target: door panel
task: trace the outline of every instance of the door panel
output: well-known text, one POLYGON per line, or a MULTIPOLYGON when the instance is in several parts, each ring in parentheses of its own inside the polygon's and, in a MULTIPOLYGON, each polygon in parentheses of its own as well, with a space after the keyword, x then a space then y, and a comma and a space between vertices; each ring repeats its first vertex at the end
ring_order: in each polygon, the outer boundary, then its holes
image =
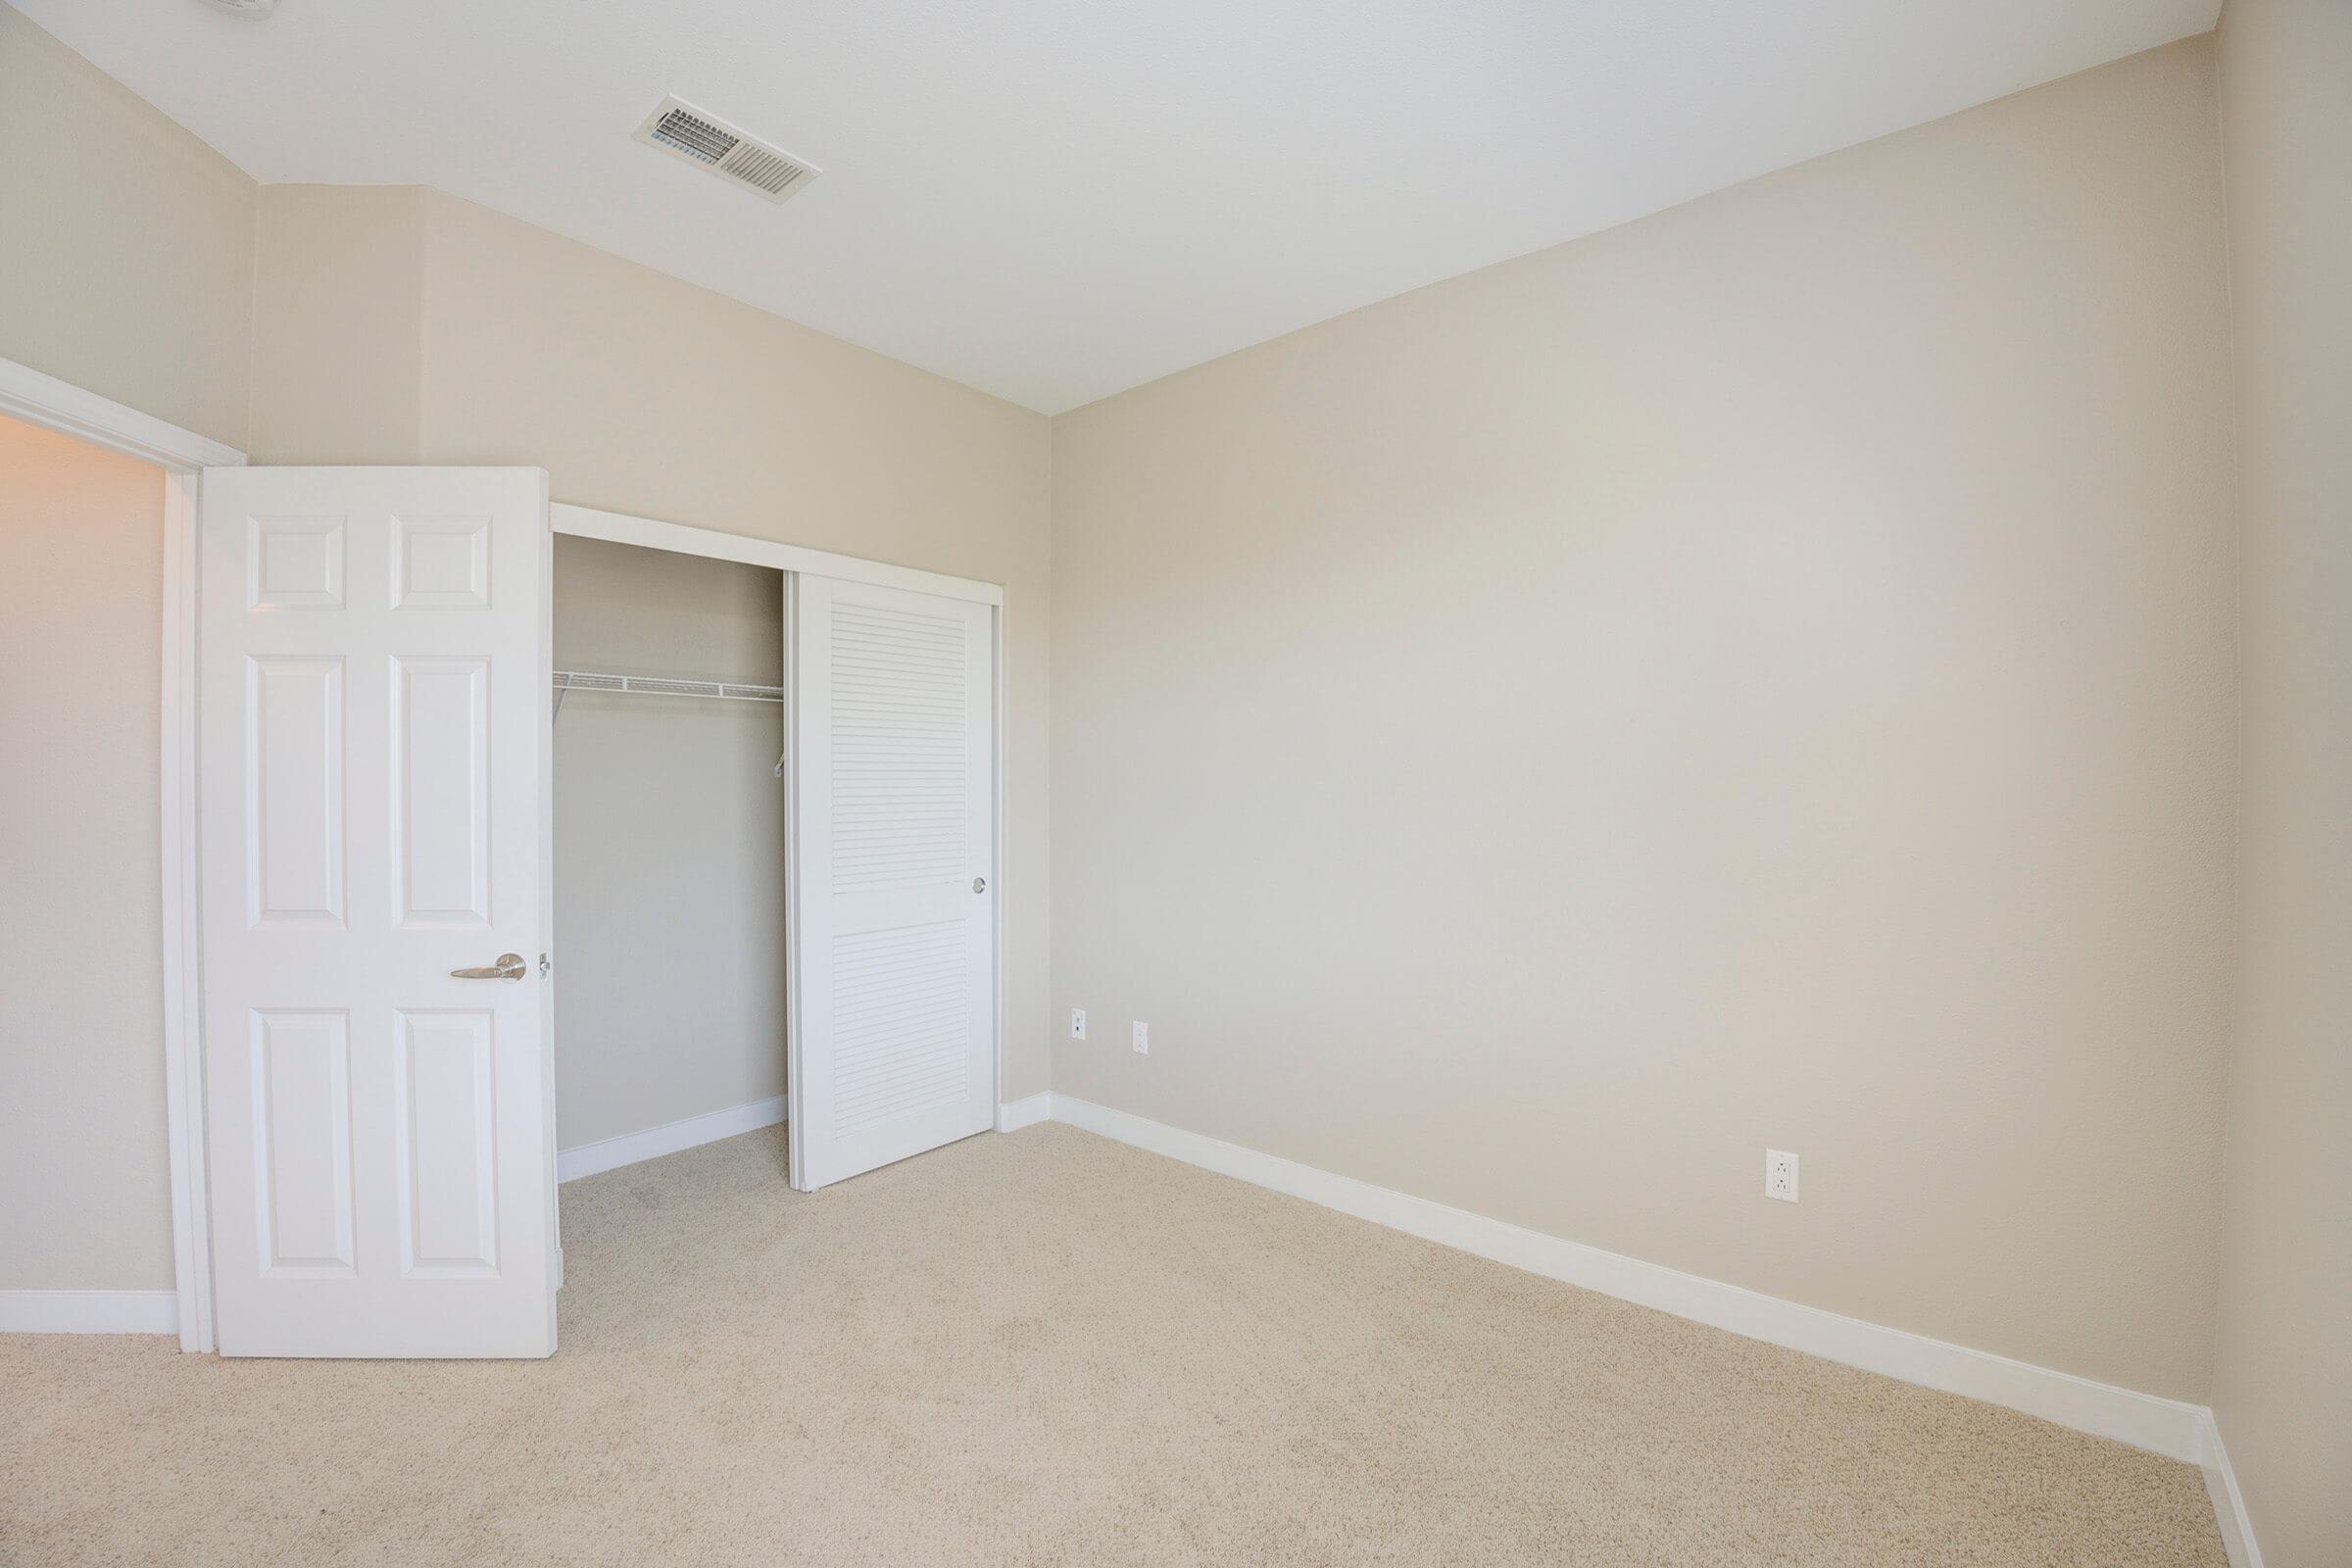
POLYGON ((204 1025, 218 1338, 225 1355, 537 1356, 554 1348, 555 1210, 551 1059, 540 956, 549 949, 547 839, 549 551, 544 474, 531 469, 244 468, 208 470, 202 490, 200 644, 204 1025), (525 956, 520 979, 459 979, 452 970, 491 964, 506 952, 525 956))
POLYGON ((989 606, 805 575, 795 577, 793 687, 795 780, 795 1129, 799 1184, 816 1188, 993 1126, 995 1098, 994 618, 989 606))
POLYGON ((258 1176, 263 1267, 273 1274, 289 1271, 350 1275, 354 1262, 348 1017, 344 1012, 257 1009, 253 1013, 254 1162, 258 1176))
POLYGON ((346 840, 343 770, 344 669, 342 657, 246 656, 247 841, 245 882, 255 926, 341 927, 344 919, 344 851, 346 840))
POLYGON ((400 1017, 395 1153, 399 1164, 404 1270, 492 1274, 497 1270, 495 1017, 490 1009, 401 1012, 400 1017))
POLYGON ((394 808, 392 817, 396 921, 403 925, 489 928, 489 662, 482 657, 395 657, 393 660, 394 808))

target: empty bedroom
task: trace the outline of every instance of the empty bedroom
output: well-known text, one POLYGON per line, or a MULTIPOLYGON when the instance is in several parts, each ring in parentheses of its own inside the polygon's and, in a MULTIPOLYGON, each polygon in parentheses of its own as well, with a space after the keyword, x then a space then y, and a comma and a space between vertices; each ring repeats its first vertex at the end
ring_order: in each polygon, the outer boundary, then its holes
POLYGON ((1583 1568, 2352 1568, 2352 0, 1478 0, 1452 5, 456 0, 0 0, 0 1565, 1579 1565, 1583 1568))

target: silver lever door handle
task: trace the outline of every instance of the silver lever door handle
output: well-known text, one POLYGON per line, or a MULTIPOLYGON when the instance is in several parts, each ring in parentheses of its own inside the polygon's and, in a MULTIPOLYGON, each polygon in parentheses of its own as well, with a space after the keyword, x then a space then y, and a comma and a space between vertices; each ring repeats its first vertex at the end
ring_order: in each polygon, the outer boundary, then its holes
POLYGON ((461 968, 450 971, 452 977, 467 979, 493 979, 517 980, 524 977, 526 966, 520 955, 510 953, 501 956, 494 965, 461 968))

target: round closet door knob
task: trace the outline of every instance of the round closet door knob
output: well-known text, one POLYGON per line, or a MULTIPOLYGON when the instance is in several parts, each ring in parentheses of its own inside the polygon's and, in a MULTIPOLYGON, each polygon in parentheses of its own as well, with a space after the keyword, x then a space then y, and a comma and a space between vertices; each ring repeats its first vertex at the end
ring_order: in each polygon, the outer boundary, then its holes
POLYGON ((986 877, 975 877, 972 884, 972 889, 975 894, 985 893, 986 888, 986 877))

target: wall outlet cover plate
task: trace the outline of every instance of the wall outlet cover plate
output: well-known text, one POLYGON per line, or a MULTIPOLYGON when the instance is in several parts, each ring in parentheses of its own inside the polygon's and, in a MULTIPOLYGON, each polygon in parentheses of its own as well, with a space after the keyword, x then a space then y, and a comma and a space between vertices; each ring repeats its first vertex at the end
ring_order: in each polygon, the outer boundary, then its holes
POLYGON ((1791 1202, 1798 1201, 1798 1156, 1790 1152, 1767 1149, 1765 1158, 1765 1195, 1769 1198, 1791 1202))

